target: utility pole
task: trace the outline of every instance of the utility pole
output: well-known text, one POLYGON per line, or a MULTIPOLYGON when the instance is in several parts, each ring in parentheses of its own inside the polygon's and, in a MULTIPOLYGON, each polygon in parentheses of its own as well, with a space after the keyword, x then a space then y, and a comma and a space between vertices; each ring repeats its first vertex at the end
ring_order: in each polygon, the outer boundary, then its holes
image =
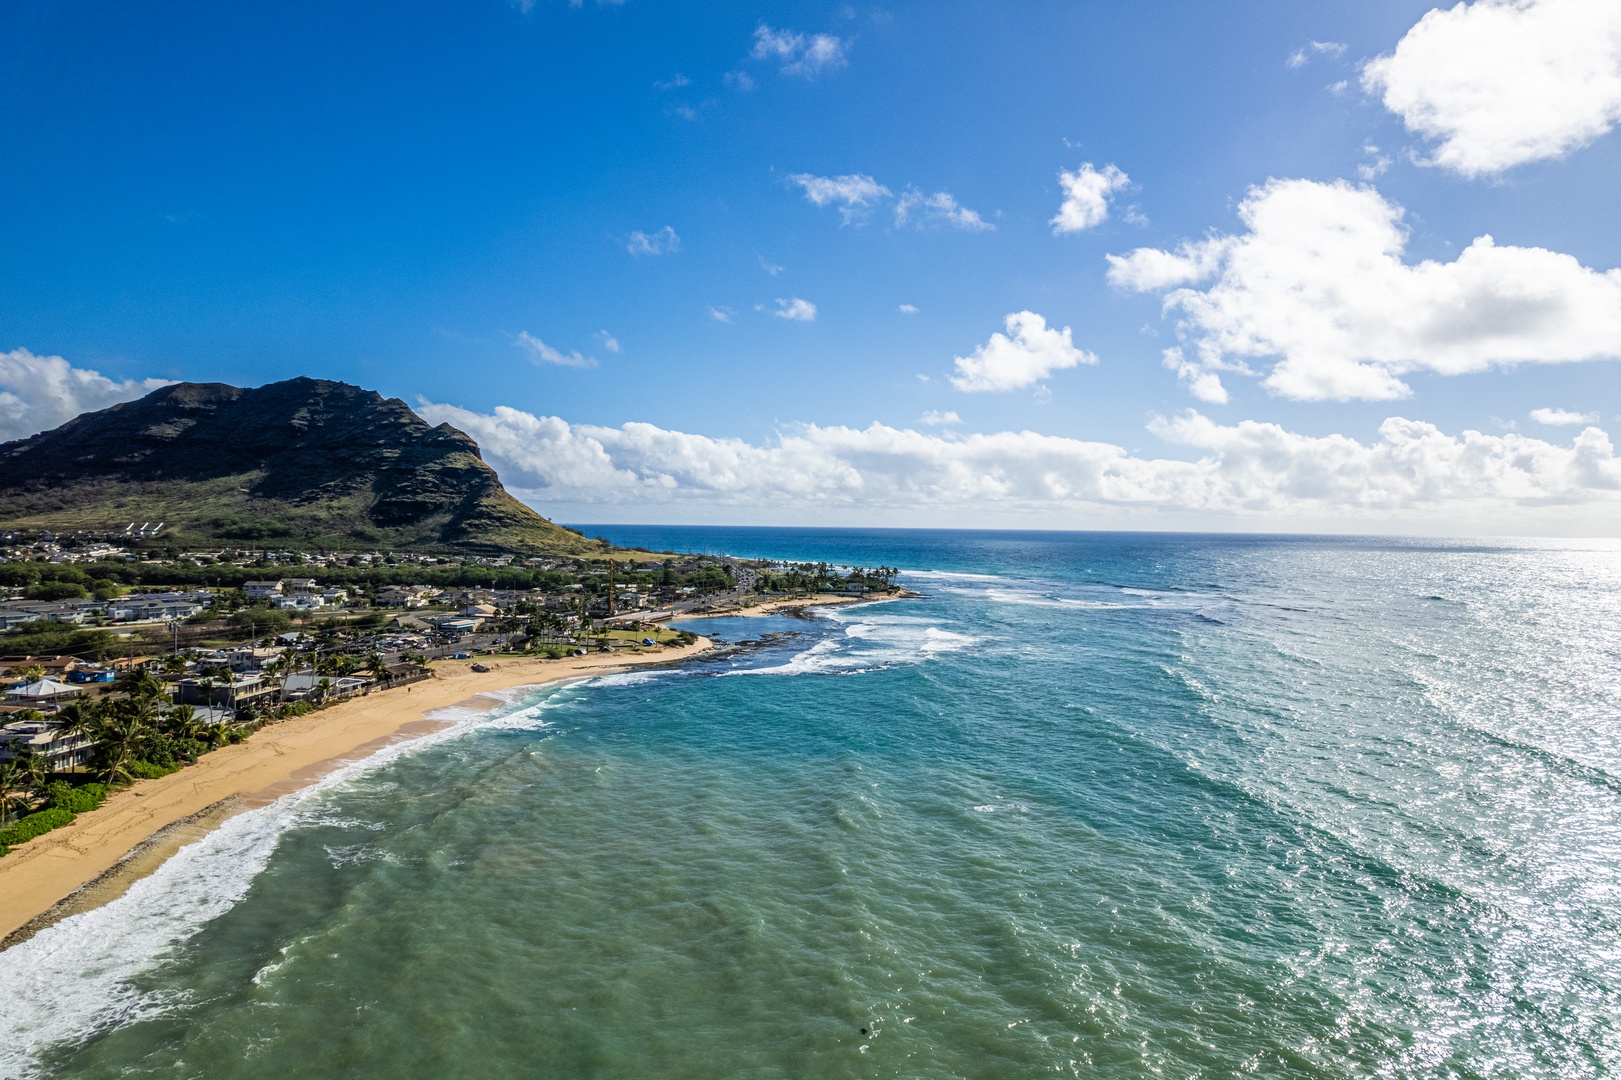
POLYGON ((615 564, 610 556, 608 567, 608 613, 609 617, 614 616, 616 609, 615 603, 614 578, 615 564))

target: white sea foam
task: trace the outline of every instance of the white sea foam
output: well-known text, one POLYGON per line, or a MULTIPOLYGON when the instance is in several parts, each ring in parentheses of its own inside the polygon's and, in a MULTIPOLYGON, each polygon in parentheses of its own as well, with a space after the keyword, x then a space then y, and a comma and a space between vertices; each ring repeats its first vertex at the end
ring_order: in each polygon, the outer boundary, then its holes
POLYGON ((778 675, 845 674, 924 661, 977 644, 978 639, 933 625, 931 620, 905 616, 878 616, 845 608, 829 612, 834 621, 844 623, 842 635, 825 638, 781 664, 767 667, 741 668, 728 673, 738 675, 778 675))
MULTIPOLYGON (((564 703, 565 696, 558 692, 509 714, 454 707, 430 711, 428 718, 450 721, 451 726, 411 741, 392 744, 270 804, 231 817, 200 840, 185 847, 111 903, 67 918, 0 954, 0 1076, 8 1080, 34 1075, 40 1055, 51 1046, 80 1041, 96 1032, 154 1016, 184 1003, 138 989, 136 980, 173 957, 186 941, 242 900, 269 861, 281 837, 290 829, 311 825, 370 826, 325 814, 323 796, 338 787, 413 752, 483 729, 542 729, 550 724, 542 714, 564 703)), ((328 849, 335 860, 350 853, 328 849)))

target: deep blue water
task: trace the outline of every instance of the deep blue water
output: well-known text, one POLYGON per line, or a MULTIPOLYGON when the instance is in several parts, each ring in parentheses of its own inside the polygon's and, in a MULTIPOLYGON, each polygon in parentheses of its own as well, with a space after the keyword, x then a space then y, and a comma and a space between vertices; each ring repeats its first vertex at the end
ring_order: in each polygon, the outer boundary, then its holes
POLYGON ((227 824, 113 905, 71 920, 0 956, 0 1029, 12 1033, 0 1069, 56 1076, 838 1076, 1602 1076, 1621 1066, 1621 741, 1621 553, 1615 545, 1381 539, 585 526, 626 545, 901 568, 921 598, 843 609, 820 618, 712 622, 717 637, 763 643, 680 668, 520 694, 492 713, 463 715, 453 731, 227 824))

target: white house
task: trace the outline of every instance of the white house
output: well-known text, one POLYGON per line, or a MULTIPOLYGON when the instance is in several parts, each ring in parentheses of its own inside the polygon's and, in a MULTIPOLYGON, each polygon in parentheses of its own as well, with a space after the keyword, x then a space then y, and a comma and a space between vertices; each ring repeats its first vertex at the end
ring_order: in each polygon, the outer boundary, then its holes
POLYGON ((254 581, 246 582, 243 586, 243 591, 248 600, 270 599, 282 595, 283 589, 283 581, 254 581))

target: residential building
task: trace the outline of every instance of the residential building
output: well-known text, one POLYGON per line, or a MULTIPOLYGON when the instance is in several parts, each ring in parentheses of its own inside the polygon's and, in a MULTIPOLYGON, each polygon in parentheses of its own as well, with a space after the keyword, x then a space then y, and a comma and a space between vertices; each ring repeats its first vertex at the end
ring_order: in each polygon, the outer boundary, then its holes
POLYGON ((43 719, 15 720, 0 726, 0 761, 28 754, 44 757, 51 771, 61 771, 88 764, 94 750, 94 741, 84 733, 69 736, 59 722, 43 719))
POLYGON ((256 600, 269 599, 282 595, 283 591, 283 581, 253 581, 247 582, 242 586, 244 594, 249 601, 256 600))

